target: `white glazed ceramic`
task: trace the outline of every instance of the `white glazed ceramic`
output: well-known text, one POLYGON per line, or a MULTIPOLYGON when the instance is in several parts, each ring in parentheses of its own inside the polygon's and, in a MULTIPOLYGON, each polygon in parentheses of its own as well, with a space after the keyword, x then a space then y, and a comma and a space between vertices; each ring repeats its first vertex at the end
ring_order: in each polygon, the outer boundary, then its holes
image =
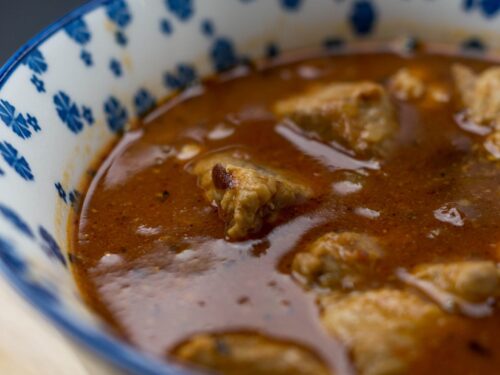
POLYGON ((82 194, 76 190, 88 167, 99 152, 124 131, 130 122, 172 91, 184 87, 199 78, 255 58, 273 57, 281 52, 306 47, 338 49, 353 41, 371 39, 381 40, 409 35, 433 41, 446 42, 481 53, 488 48, 496 48, 500 42, 500 1, 495 0, 129 0, 95 0, 80 8, 47 29, 21 49, 0 71, 0 268, 2 273, 33 306, 46 316, 70 338, 90 366, 89 373, 180 374, 186 372, 176 366, 164 364, 137 352, 112 336, 101 321, 91 313, 82 302, 70 272, 66 228, 68 216, 82 194))

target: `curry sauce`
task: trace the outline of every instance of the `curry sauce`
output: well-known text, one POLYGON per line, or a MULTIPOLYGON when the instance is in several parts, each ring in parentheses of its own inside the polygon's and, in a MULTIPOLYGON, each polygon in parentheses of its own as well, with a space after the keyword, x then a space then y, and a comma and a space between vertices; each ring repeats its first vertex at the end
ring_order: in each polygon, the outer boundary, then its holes
MULTIPOLYGON (((100 166, 87 191, 73 237, 73 268, 86 301, 111 324, 122 337, 145 352, 233 374, 255 373, 272 374, 352 373, 371 374, 406 373, 496 373, 500 368, 500 314, 496 306, 496 265, 500 260, 500 164, 483 145, 497 125, 464 119, 474 99, 459 90, 452 68, 459 63, 478 76, 495 62, 428 50, 402 55, 383 48, 328 55, 308 55, 252 67, 242 66, 186 89, 147 115, 138 127, 126 133, 100 166), (286 364, 281 357, 285 352, 298 361, 286 364), (455 274, 466 281, 449 286, 455 274), (365 121, 378 127, 367 135, 365 121), (460 266, 475 261, 468 274, 460 266), (313 112, 322 99, 321 111, 313 112), (262 196, 252 190, 262 187, 262 196), (266 348, 265 355, 254 348, 266 348)), ((471 79, 468 90, 475 90, 471 79)))

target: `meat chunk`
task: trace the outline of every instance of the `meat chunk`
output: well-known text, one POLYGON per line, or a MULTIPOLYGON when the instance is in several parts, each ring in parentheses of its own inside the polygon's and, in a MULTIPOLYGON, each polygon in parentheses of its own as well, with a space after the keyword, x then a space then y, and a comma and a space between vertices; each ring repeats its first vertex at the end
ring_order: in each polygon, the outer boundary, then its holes
POLYGON ((490 261, 465 261, 445 264, 431 264, 418 266, 413 273, 419 279, 430 281, 438 288, 453 294, 471 302, 478 302, 483 301, 490 297, 495 297, 500 295, 500 271, 496 265, 490 261))
POLYGON ((392 76, 389 82, 389 89, 395 97, 401 100, 418 100, 419 106, 426 108, 432 108, 441 103, 447 103, 450 99, 450 91, 446 84, 431 79, 425 70, 414 68, 401 68, 392 76))
POLYGON ((337 295, 328 296, 322 300, 323 310, 321 319, 328 332, 339 339, 351 350, 354 362, 360 374, 365 375, 377 375, 402 374, 406 373, 410 365, 422 354, 427 340, 433 336, 436 326, 444 315, 438 307, 431 303, 427 302, 408 292, 387 289, 365 292, 354 292, 347 296, 337 295))
POLYGON ((466 66, 457 64, 452 67, 452 72, 460 98, 466 110, 465 119, 474 123, 491 127, 492 131, 486 138, 484 144, 484 148, 488 153, 488 157, 493 160, 500 160, 500 67, 495 67, 489 68, 478 75, 466 66))
POLYGON ((447 103, 450 99, 450 93, 446 84, 442 82, 437 82, 429 77, 427 72, 425 70, 413 68, 400 68, 391 78, 389 82, 389 88, 393 95, 400 100, 408 101, 409 100, 419 100, 418 104, 423 107, 432 108, 441 103, 447 103))
POLYGON ((193 172, 199 179, 199 184, 205 191, 205 195, 208 201, 217 205, 221 218, 226 222, 226 233, 229 238, 235 240, 241 239, 260 230, 264 222, 272 223, 277 217, 280 210, 300 203, 312 196, 312 190, 304 184, 294 181, 282 172, 276 171, 256 165, 248 161, 240 159, 229 154, 224 153, 213 155, 202 159, 194 165, 193 172))
POLYGON ((307 132, 311 132, 324 141, 337 141, 359 153, 378 151, 380 144, 391 136, 397 129, 397 125, 394 108, 385 90, 381 85, 371 82, 365 82, 342 83, 333 83, 326 86, 313 89, 301 95, 280 101, 275 104, 275 113, 279 116, 287 117, 307 132))
POLYGON ((293 260, 292 268, 296 276, 308 286, 318 286, 322 288, 337 289, 337 288, 350 289, 357 287, 372 275, 378 261, 383 257, 383 252, 376 239, 368 235, 350 232, 337 233, 331 232, 322 236, 310 245, 305 252, 298 253, 293 260))
POLYGON ((328 375, 329 371, 319 358, 306 349, 291 343, 279 341, 256 334, 246 333, 213 334, 215 335, 204 334, 198 335, 179 347, 174 354, 179 360, 205 368, 218 371, 225 375, 318 375, 328 375))
POLYGON ((500 67, 495 67, 487 69, 479 75, 475 74, 472 70, 462 64, 457 64, 452 67, 452 74, 461 100, 467 111, 467 118, 477 124, 493 126, 500 126, 500 67))
POLYGON ((389 85, 390 89, 398 99, 403 100, 413 100, 417 99, 422 98, 426 90, 424 82, 421 76, 416 72, 407 68, 403 68, 398 70, 391 79, 389 85))
POLYGON ((425 293, 445 311, 451 313, 459 313, 464 315, 478 318, 492 315, 494 298, 500 296, 500 271, 494 262, 488 261, 464 261, 444 264, 424 264, 416 267, 411 274, 401 269, 396 272, 401 280, 425 293))
POLYGON ((491 134, 489 134, 486 138, 486 139, 484 143, 484 147, 489 154, 489 158, 494 161, 499 161, 500 159, 500 127, 498 124, 496 128, 491 134))

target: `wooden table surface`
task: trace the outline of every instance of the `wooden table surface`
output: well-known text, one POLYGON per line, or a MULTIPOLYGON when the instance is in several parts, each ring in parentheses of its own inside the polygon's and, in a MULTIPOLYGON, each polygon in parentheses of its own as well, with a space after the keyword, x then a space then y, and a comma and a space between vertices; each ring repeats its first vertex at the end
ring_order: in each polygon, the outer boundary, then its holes
POLYGON ((72 347, 66 343, 66 339, 29 305, 0 277, 0 374, 17 375, 91 375, 85 370, 79 361, 72 347))

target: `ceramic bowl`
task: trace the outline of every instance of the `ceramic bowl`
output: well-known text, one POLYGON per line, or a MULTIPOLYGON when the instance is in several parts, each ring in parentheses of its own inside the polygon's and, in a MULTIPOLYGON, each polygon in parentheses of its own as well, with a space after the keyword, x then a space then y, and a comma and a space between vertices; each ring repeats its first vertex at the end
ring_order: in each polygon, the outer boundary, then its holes
POLYGON ((359 40, 387 40, 406 35, 453 44, 457 47, 480 53, 497 46, 500 41, 500 1, 448 0, 207 0, 94 0, 50 26, 18 51, 0 71, 0 271, 36 309, 67 335, 76 346, 89 367, 89 373, 178 374, 187 373, 184 369, 147 356, 119 341, 83 303, 70 272, 72 257, 68 251, 67 220, 82 195, 78 188, 91 162, 137 118, 174 90, 180 89, 195 80, 232 67, 244 61, 275 56, 285 51, 306 47, 336 49, 359 40))

